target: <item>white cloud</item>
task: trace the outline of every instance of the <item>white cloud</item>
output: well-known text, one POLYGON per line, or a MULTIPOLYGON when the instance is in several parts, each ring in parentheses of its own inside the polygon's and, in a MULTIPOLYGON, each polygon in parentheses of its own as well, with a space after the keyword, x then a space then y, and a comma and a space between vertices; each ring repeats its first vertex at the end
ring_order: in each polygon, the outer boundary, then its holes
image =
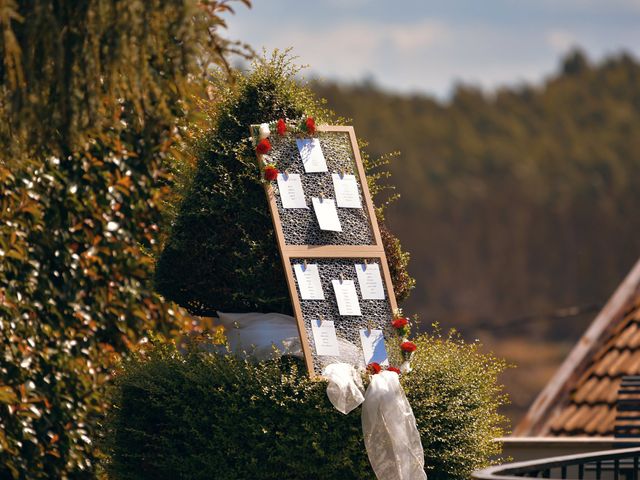
POLYGON ((416 50, 430 47, 439 42, 446 40, 449 34, 449 29, 444 23, 431 20, 427 20, 418 23, 406 25, 391 25, 383 27, 381 31, 384 40, 390 40, 399 50, 416 50))
POLYGON ((554 30, 547 33, 545 37, 547 43, 555 52, 560 53, 564 53, 579 44, 576 37, 571 33, 567 31, 561 30, 554 30))
POLYGON ((317 70, 331 76, 335 75, 357 78, 378 68, 384 68, 386 58, 411 55, 422 53, 448 37, 448 29, 444 24, 428 20, 409 25, 395 24, 383 24, 372 22, 357 22, 343 23, 328 29, 304 28, 283 29, 269 39, 269 48, 294 46, 294 53, 300 57, 302 63, 308 63, 317 70))
POLYGON ((331 7, 336 7, 346 9, 353 9, 362 7, 370 3, 372 0, 329 0, 328 2, 331 7))
POLYGON ((447 95, 454 81, 476 84, 488 88, 525 81, 537 82, 556 69, 561 55, 574 45, 584 48, 594 60, 623 48, 640 54, 640 30, 628 8, 640 4, 640 0, 610 0, 619 8, 614 12, 587 12, 597 8, 594 0, 565 0, 567 4, 553 0, 532 0, 537 6, 532 10, 541 16, 528 19, 520 7, 514 21, 508 15, 472 20, 444 13, 437 17, 421 15, 387 18, 374 0, 345 0, 353 9, 339 11, 326 5, 340 0, 326 0, 323 5, 316 2, 314 11, 286 8, 294 0, 272 0, 255 4, 255 9, 233 17, 229 20, 230 36, 248 42, 258 49, 264 46, 268 49, 292 47, 299 63, 311 65, 309 73, 327 79, 351 81, 372 77, 383 87, 399 91, 426 91, 443 97, 447 95), (541 14, 538 1, 543 4, 541 14), (571 9, 581 14, 568 13, 571 9))

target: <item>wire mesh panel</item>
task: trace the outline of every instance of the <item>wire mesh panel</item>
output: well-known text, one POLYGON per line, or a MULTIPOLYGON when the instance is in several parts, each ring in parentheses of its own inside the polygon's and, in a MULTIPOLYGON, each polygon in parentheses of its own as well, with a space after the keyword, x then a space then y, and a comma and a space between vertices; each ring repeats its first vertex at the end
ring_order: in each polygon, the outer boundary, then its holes
MULTIPOLYGON (((301 138, 291 133, 270 136, 270 148, 267 154, 258 154, 258 160, 263 167, 266 163, 275 165, 282 175, 299 175, 306 208, 299 208, 300 192, 296 194, 295 208, 284 208, 277 180, 266 182, 265 189, 287 280, 308 371, 312 377, 318 376, 325 365, 338 361, 364 366, 364 355, 359 331, 383 330, 388 339, 391 320, 397 307, 385 253, 353 127, 322 126, 314 136, 326 163, 326 171, 312 171, 304 166, 297 141, 301 138), (348 197, 359 206, 335 205, 341 231, 321 230, 311 198, 335 199, 334 174, 337 180, 349 180, 352 188, 348 197), (324 298, 320 300, 302 299, 293 266, 304 263, 317 265, 324 298), (377 263, 385 299, 377 300, 363 299, 354 265, 367 263, 377 263), (332 280, 353 281, 361 315, 340 315, 332 280), (313 321, 328 322, 314 325, 316 329, 330 330, 332 344, 320 356, 314 338, 313 321)), ((251 126, 252 134, 259 130, 258 126, 251 126)))

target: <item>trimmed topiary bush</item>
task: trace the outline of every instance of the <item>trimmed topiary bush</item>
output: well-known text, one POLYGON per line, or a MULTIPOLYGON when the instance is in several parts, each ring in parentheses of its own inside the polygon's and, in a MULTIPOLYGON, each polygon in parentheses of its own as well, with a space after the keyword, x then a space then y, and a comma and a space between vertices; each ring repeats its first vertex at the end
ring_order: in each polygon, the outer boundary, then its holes
MULTIPOLYGON (((287 359, 257 364, 252 364, 229 355, 205 353, 192 346, 184 356, 171 346, 157 346, 124 365, 116 377, 113 406, 107 427, 108 470, 114 479, 180 478, 199 479, 360 479, 375 478, 368 462, 362 438, 360 408, 345 416, 335 410, 326 397, 326 383, 310 381, 298 360, 287 359)), ((404 376, 402 381, 414 410, 423 442, 428 476, 431 480, 467 478, 472 470, 489 465, 491 456, 498 454, 501 447, 492 439, 503 434, 504 419, 496 410, 505 400, 496 378, 506 365, 490 355, 480 353, 476 344, 466 344, 456 337, 422 336, 417 339, 419 347, 415 357, 413 372, 404 376)))
MULTIPOLYGON (((318 123, 332 123, 332 115, 306 86, 300 84, 296 79, 299 69, 292 64, 288 55, 276 53, 270 58, 257 60, 248 74, 238 74, 233 86, 218 85, 213 89, 221 94, 211 102, 203 102, 203 127, 194 126, 187 134, 195 140, 179 159, 195 158, 195 169, 182 162, 177 164, 177 172, 189 172, 186 179, 182 179, 171 232, 157 263, 155 281, 156 289, 168 299, 176 302, 194 314, 208 316, 215 315, 216 310, 237 312, 264 311, 290 314, 292 310, 281 261, 253 147, 249 138, 249 125, 280 118, 296 119, 304 115, 314 116, 318 123)), ((401 299, 407 296, 414 282, 406 272, 407 257, 394 237, 388 232, 385 239, 394 272, 395 288, 401 299)), ((380 165, 375 162, 367 162, 373 168, 380 165)), ((369 179, 375 183, 380 174, 369 179)))

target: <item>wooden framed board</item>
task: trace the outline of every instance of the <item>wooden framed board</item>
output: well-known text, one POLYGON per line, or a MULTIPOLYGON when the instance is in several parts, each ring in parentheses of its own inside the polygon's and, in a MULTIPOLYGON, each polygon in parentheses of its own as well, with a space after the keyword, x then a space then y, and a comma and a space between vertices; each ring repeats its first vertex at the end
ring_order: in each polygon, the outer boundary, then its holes
MULTIPOLYGON (((354 130, 352 126, 320 126, 311 138, 318 139, 326 164, 326 171, 307 173, 296 140, 306 138, 299 134, 287 133, 281 136, 275 133, 270 134, 271 150, 265 155, 257 154, 261 166, 267 160, 275 164, 282 175, 298 175, 308 208, 284 208, 277 180, 265 182, 265 189, 300 337, 306 366, 311 377, 318 377, 324 365, 338 360, 363 366, 365 357, 360 337, 366 330, 366 335, 381 329, 388 341, 391 333, 390 325, 397 307, 388 265, 354 130), (342 232, 320 229, 314 208, 312 196, 322 200, 335 198, 334 175, 344 179, 346 175, 354 175, 362 208, 336 208, 342 232), (318 354, 314 327, 326 326, 333 322, 339 346, 339 355, 318 354), (298 283, 298 274, 317 269, 324 299, 304 299, 298 283), (355 288, 361 315, 340 315, 336 294, 342 286, 349 287, 352 281, 355 288), (366 270, 375 277, 379 271, 385 298, 376 297, 359 282, 363 280, 357 272, 358 265, 363 276, 366 270), (368 298, 362 298, 366 289, 368 298), (340 282, 335 287, 333 281, 340 282)), ((250 132, 255 135, 259 126, 253 125, 250 132)))

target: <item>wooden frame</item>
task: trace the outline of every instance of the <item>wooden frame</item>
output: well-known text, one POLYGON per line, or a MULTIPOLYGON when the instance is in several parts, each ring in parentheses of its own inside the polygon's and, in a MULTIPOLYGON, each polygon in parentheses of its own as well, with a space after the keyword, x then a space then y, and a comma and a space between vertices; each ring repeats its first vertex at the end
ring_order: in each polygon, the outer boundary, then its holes
MULTIPOLYGON (((298 258, 349 258, 354 257, 361 258, 376 259, 380 261, 383 279, 387 291, 388 299, 392 312, 397 311, 397 304, 392 284, 391 277, 371 196, 369 191, 365 172, 353 126, 318 126, 317 132, 341 132, 348 133, 354 160, 356 173, 361 186, 364 203, 363 207, 367 211, 374 240, 374 245, 287 245, 281 223, 280 216, 276 202, 274 190, 270 182, 265 183, 265 191, 269 205, 280 254, 282 260, 300 338, 306 366, 311 378, 315 378, 313 359, 309 340, 303 319, 301 305, 291 264, 291 259, 298 258)), ((257 125, 251 125, 252 136, 257 125)), ((261 162, 262 156, 258 154, 258 161, 261 162)))

